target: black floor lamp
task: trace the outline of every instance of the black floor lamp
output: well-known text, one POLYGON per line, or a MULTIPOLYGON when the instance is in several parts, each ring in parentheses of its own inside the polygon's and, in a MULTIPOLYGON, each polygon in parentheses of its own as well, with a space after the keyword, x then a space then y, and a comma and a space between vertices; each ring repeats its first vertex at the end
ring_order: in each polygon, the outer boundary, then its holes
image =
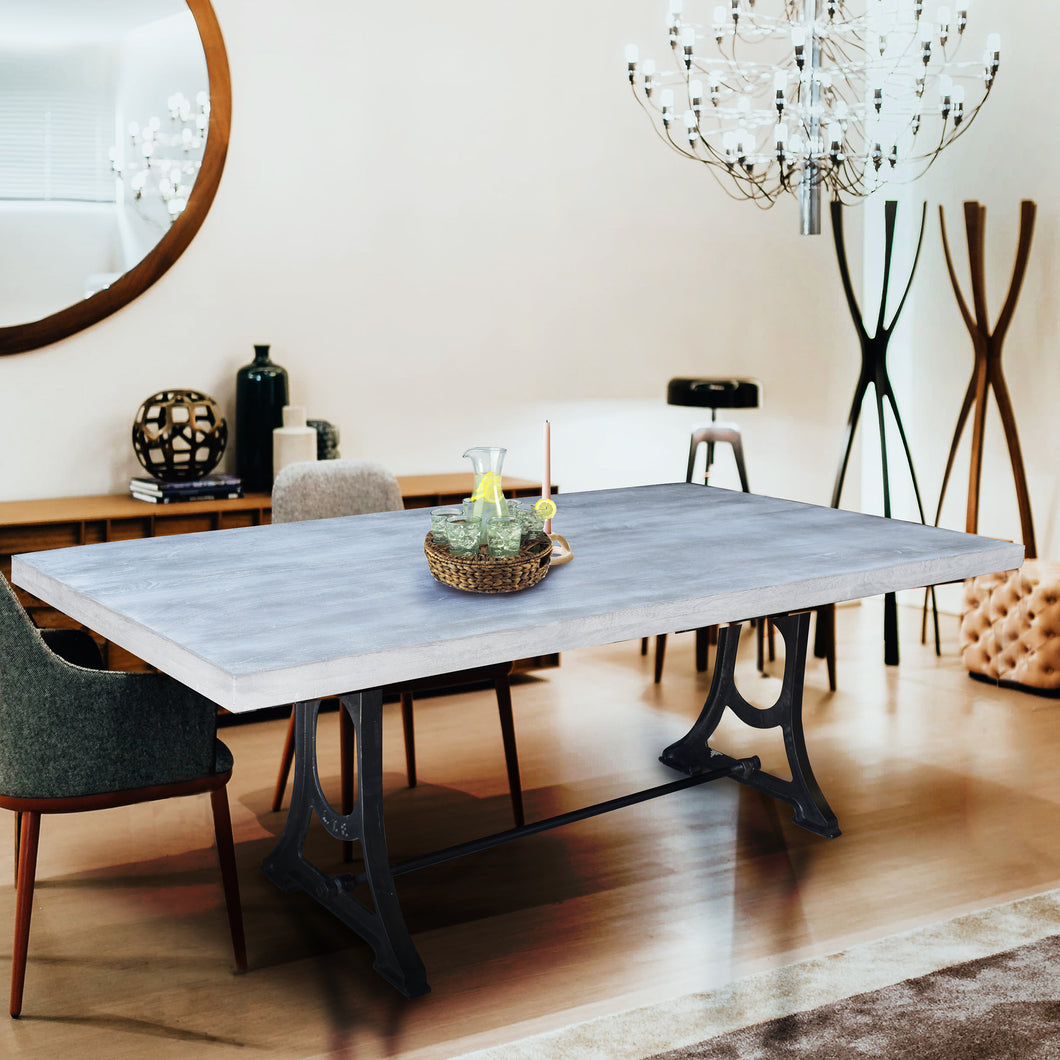
MULTIPOLYGON (((831 202, 831 218, 837 258, 844 291, 859 339, 861 351, 861 368, 848 416, 844 448, 839 463, 830 505, 838 508, 863 403, 871 385, 874 391, 881 452, 884 517, 891 517, 890 477, 886 439, 885 406, 889 406, 902 443, 921 521, 926 521, 910 449, 886 366, 888 344, 910 291, 922 246, 926 216, 926 202, 923 206, 916 252, 905 288, 889 323, 886 319, 892 267, 897 202, 889 199, 885 204, 885 232, 883 277, 879 308, 874 330, 870 335, 853 290, 843 235, 843 205, 837 201, 831 202)), ((886 665, 897 665, 899 661, 896 596, 892 593, 885 596, 884 634, 884 655, 886 665)), ((826 645, 824 632, 819 621, 815 638, 815 655, 823 657, 826 645)), ((937 611, 935 617, 936 647, 939 641, 937 611)))
POLYGON ((977 533, 984 435, 988 394, 992 390, 998 407, 1012 467, 1026 558, 1036 557, 1036 545, 1027 483, 1013 408, 1001 365, 1002 347, 1022 285, 1028 263, 1036 214, 1036 203, 1024 199, 1021 203, 1019 237, 1015 264, 1006 299, 992 331, 987 314, 985 270, 985 207, 975 201, 964 202, 964 210, 972 290, 973 315, 963 298, 946 237, 943 208, 938 207, 947 268, 960 311, 972 339, 975 361, 953 437, 942 484, 935 524, 938 524, 958 445, 970 412, 973 424, 965 531, 977 533))
MULTIPOLYGON (((983 454, 988 397, 992 390, 998 408, 1012 469, 1026 559, 1036 558, 1036 543, 1027 481, 1013 408, 1001 362, 1003 344, 1017 303, 1028 264, 1036 216, 1036 203, 1031 200, 1022 200, 1016 257, 1006 299, 992 329, 990 324, 986 298, 985 207, 975 200, 963 203, 972 293, 972 308, 966 303, 955 269, 946 232, 943 206, 939 206, 940 227, 947 269, 960 312, 972 340, 974 359, 973 369, 958 417, 943 477, 935 521, 939 525, 943 504, 963 431, 971 414, 972 426, 965 532, 977 534, 983 454)), ((925 599, 922 636, 925 640, 927 603, 925 599)))

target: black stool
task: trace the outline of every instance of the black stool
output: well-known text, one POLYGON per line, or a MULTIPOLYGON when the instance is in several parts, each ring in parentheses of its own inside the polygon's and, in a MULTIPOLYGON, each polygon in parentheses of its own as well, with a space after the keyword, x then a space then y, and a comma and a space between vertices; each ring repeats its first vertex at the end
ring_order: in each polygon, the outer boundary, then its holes
POLYGON ((756 408, 760 402, 761 385, 758 380, 745 378, 674 378, 669 381, 667 388, 667 403, 673 405, 709 408, 711 412, 711 425, 698 429, 692 433, 686 481, 691 482, 698 446, 706 444, 706 459, 703 482, 708 483, 717 444, 726 443, 732 448, 743 491, 749 492, 746 470, 743 458, 742 440, 739 429, 735 424, 717 422, 717 409, 756 408))
MULTIPOLYGON (((700 445, 707 445, 703 482, 707 485, 714 460, 714 446, 727 443, 732 449, 743 492, 750 492, 743 454, 742 439, 739 429, 735 424, 717 422, 717 409, 756 408, 760 404, 761 383, 752 378, 674 378, 669 381, 667 388, 667 403, 673 405, 709 408, 711 412, 711 424, 692 432, 686 476, 686 482, 693 482, 695 459, 700 445)), ((834 609, 828 608, 818 610, 818 623, 832 634, 827 639, 826 653, 830 689, 835 691, 834 609)), ((771 661, 774 657, 773 628, 767 620, 757 620, 757 669, 764 670, 765 642, 768 638, 768 654, 771 661)), ((699 672, 706 671, 709 646, 716 638, 716 627, 696 630, 696 667, 699 672)), ((665 655, 667 634, 656 636, 654 681, 660 683, 665 655)), ((641 653, 647 655, 648 638, 641 638, 641 653)))

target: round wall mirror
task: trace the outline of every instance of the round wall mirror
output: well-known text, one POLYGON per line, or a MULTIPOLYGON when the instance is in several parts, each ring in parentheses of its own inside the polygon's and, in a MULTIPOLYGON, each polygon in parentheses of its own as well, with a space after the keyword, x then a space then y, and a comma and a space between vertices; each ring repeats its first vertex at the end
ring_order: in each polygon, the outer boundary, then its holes
POLYGON ((0 217, 0 356, 46 346, 96 323, 138 297, 177 260, 201 226, 217 191, 227 152, 231 113, 230 73, 221 32, 210 0, 0 0, 0 217))

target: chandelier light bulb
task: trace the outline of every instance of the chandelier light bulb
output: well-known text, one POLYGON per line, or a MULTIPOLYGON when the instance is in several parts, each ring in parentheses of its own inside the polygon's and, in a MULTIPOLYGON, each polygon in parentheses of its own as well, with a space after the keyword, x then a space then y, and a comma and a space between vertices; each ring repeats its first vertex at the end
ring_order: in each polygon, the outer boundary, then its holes
POLYGON ((713 28, 716 41, 719 45, 725 35, 727 20, 727 13, 724 5, 716 5, 713 11, 713 28))
POLYGON ((921 22, 920 42, 922 61, 925 67, 931 63, 932 49, 932 43, 934 36, 934 28, 932 23, 928 22, 921 22))
POLYGON ((962 123, 964 115, 965 89, 963 85, 955 85, 953 89, 952 98, 952 118, 954 126, 958 126, 962 123))
POLYGON ((667 0, 671 62, 658 70, 648 59, 640 62, 635 48, 626 52, 630 86, 642 108, 661 126, 663 138, 680 154, 706 165, 732 194, 769 207, 786 192, 798 197, 803 232, 818 232, 822 192, 842 202, 862 198, 890 181, 916 179, 954 138, 967 130, 992 88, 1000 63, 1000 36, 986 36, 983 64, 960 51, 979 45, 964 42, 968 20, 968 3, 932 8, 933 20, 923 17, 923 0, 740 0, 711 4, 709 0, 667 0), (703 110, 704 84, 712 106, 703 110))
POLYGON ((643 90, 646 98, 650 99, 655 86, 654 77, 656 65, 653 59, 645 59, 641 64, 643 90))
POLYGON ((680 41, 684 54, 686 65, 690 65, 692 55, 696 40, 696 32, 694 26, 686 26, 681 29, 680 41))
POLYGON ((673 117, 674 95, 673 89, 667 88, 661 91, 660 96, 661 118, 664 126, 668 126, 673 117))
POLYGON ((950 30, 950 12, 948 7, 940 7, 937 12, 938 32, 940 45, 945 46, 947 42, 950 30))

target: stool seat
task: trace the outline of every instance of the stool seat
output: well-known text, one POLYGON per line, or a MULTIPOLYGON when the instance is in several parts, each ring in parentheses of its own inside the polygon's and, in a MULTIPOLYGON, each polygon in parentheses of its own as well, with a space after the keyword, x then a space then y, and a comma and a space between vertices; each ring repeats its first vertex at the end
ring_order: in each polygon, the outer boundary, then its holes
POLYGON ((749 378, 674 378, 669 381, 667 388, 667 403, 671 405, 711 408, 757 408, 760 402, 761 385, 758 380, 749 378))

